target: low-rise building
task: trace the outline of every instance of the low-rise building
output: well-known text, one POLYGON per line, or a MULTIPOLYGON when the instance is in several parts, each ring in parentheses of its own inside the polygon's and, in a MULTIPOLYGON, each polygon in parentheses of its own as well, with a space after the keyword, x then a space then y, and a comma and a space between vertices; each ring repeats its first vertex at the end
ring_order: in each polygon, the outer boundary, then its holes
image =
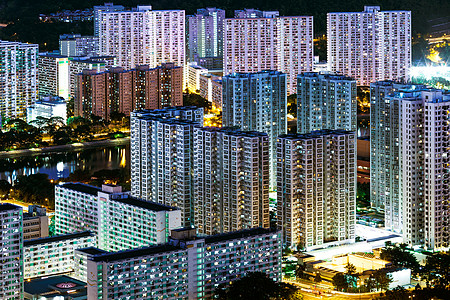
POLYGON ((67 234, 75 231, 90 230, 98 237, 98 247, 105 250, 114 251, 164 243, 168 242, 169 230, 181 227, 181 211, 173 207, 139 199, 122 190, 121 186, 105 185, 101 188, 79 183, 66 183, 55 187, 55 202, 56 234, 67 234))
POLYGON ((67 119, 67 103, 64 99, 57 97, 46 97, 39 101, 38 101, 31 105, 27 107, 27 122, 29 123, 38 119, 38 117, 41 117, 49 119, 53 117, 58 117, 62 118, 63 122, 65 123, 67 119))
POLYGON ((23 213, 23 239, 26 240, 48 237, 49 235, 49 220, 46 214, 46 208, 36 205, 29 205, 27 213, 23 213))
POLYGON ((91 232, 86 231, 84 232, 80 232, 37 239, 24 241, 23 245, 24 251, 24 279, 54 275, 67 274, 74 272, 74 252, 76 249, 90 247, 96 245, 96 238, 91 232))
POLYGON ((221 284, 227 284, 251 272, 257 271, 265 273, 272 279, 277 281, 281 280, 281 238, 277 231, 267 229, 257 228, 201 238, 195 236, 195 229, 188 228, 172 231, 172 238, 168 244, 116 252, 93 254, 88 258, 87 267, 88 299, 123 299, 129 296, 145 299, 150 299, 163 294, 169 299, 210 299, 215 289, 221 284))
POLYGON ((24 295, 24 299, 37 300, 35 299, 44 300, 87 300, 87 290, 86 283, 65 275, 60 276, 54 276, 47 278, 38 278, 25 281, 24 295))

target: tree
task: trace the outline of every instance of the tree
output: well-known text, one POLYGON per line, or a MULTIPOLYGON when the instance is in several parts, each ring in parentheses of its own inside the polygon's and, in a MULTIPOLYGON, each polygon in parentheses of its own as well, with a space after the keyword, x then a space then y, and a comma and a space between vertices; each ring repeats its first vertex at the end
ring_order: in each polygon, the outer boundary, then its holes
POLYGON ((346 277, 343 273, 338 273, 332 278, 332 282, 336 289, 341 291, 345 291, 348 289, 349 285, 349 284, 346 277))
POLYGON ((283 299, 294 300, 301 300, 302 298, 296 287, 289 284, 276 282, 271 279, 265 274, 261 272, 256 272, 252 273, 248 273, 246 276, 234 281, 228 286, 220 286, 214 291, 216 298, 223 300, 236 300, 240 299, 257 300, 279 300, 283 299))
POLYGON ((305 265, 298 263, 296 268, 295 273, 297 279, 305 279, 305 278, 307 275, 305 273, 306 268, 305 265))
POLYGON ((208 101, 208 100, 197 94, 188 93, 184 93, 186 94, 183 94, 183 105, 186 106, 191 106, 202 107, 206 109, 211 109, 211 102, 208 101))
POLYGON ((393 280, 390 274, 388 274, 384 271, 382 270, 378 270, 374 273, 374 277, 377 285, 377 289, 380 290, 386 290, 388 289, 390 284, 393 280))
POLYGON ((356 268, 353 264, 347 263, 346 268, 345 266, 346 271, 346 275, 352 276, 356 274, 356 268))
POLYGON ((386 244, 386 247, 381 251, 380 258, 391 262, 394 266, 399 267, 407 268, 411 269, 413 273, 417 273, 420 268, 419 264, 416 258, 412 253, 407 250, 407 244, 401 244, 397 246, 390 244, 386 244))
POLYGON ((373 274, 371 274, 365 281, 365 287, 368 292, 370 292, 374 291, 377 287, 377 283, 375 278, 373 274))
POLYGON ((426 263, 423 272, 425 278, 428 286, 446 288, 450 286, 450 252, 445 253, 435 253, 427 257, 426 263))

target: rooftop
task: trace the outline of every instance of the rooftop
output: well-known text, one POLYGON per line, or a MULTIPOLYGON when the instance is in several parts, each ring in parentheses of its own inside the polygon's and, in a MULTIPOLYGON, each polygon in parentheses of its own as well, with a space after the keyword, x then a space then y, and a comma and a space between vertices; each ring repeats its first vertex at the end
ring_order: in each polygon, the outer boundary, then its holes
POLYGON ((152 246, 147 247, 138 248, 127 250, 96 255, 90 260, 97 262, 110 262, 126 260, 133 258, 148 256, 155 254, 180 250, 182 250, 181 248, 168 244, 152 246))
POLYGON ((107 251, 94 247, 88 247, 86 248, 76 249, 76 251, 85 253, 91 255, 96 255, 108 253, 107 251))
POLYGON ((22 208, 18 206, 8 203, 3 203, 1 204, 0 205, 0 212, 4 211, 13 210, 22 210, 22 208))
POLYGON ((71 299, 87 299, 87 294, 86 283, 65 275, 61 275, 63 276, 58 276, 28 280, 24 282, 24 290, 25 294, 34 295, 41 295, 45 294, 46 299, 55 299, 52 297, 60 296, 69 292, 70 292, 71 299), (65 286, 60 284, 70 284, 65 286))
POLYGON ((77 191, 82 193, 89 194, 95 196, 97 196, 99 191, 100 193, 102 190, 101 188, 85 184, 81 183, 65 183, 61 185, 61 187, 77 191))
POLYGON ((209 244, 226 241, 244 238, 254 236, 265 234, 277 233, 277 229, 267 229, 259 227, 257 228, 248 229, 232 232, 226 233, 210 236, 205 237, 205 243, 209 244))
POLYGON ((312 132, 304 134, 299 134, 295 133, 291 134, 283 134, 278 137, 280 138, 289 139, 293 140, 302 139, 309 139, 327 135, 339 135, 354 134, 354 132, 340 129, 336 130, 325 129, 321 130, 313 131, 312 132))
POLYGON ((82 232, 77 232, 69 234, 59 235, 49 237, 33 239, 31 240, 25 240, 23 243, 24 247, 28 247, 41 244, 51 243, 68 240, 81 238, 86 237, 94 237, 94 234, 89 231, 84 231, 82 232))
POLYGON ((129 196, 128 197, 122 198, 112 198, 111 200, 138 207, 154 211, 170 211, 177 210, 177 208, 161 204, 154 202, 146 201, 135 197, 129 196))

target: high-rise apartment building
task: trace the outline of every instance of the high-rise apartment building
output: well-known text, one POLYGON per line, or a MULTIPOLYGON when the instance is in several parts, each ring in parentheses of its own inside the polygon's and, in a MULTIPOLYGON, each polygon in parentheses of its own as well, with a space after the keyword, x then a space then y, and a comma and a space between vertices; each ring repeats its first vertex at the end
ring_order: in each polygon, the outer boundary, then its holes
POLYGON ((292 134, 279 136, 277 146, 277 226, 282 232, 283 243, 294 248, 314 249, 316 247, 322 247, 327 244, 338 244, 354 242, 355 236, 356 212, 356 133, 340 130, 321 130, 306 134, 292 134))
POLYGON ((139 6, 131 11, 99 12, 99 35, 100 51, 101 55, 108 55, 116 57, 118 66, 128 69, 134 68, 139 65, 148 64, 152 68, 164 63, 171 62, 178 66, 184 66, 185 60, 185 10, 161 10, 155 11, 151 10, 151 6, 139 6))
POLYGON ((132 195, 149 201, 177 207, 181 210, 182 226, 190 226, 192 222, 193 206, 192 208, 193 194, 193 130, 194 126, 203 126, 203 108, 191 107, 175 107, 158 110, 133 111, 131 115, 131 171, 132 195))
POLYGON ((28 212, 23 213, 23 241, 39 238, 48 237, 49 235, 49 219, 46 213, 46 208, 36 205, 28 205, 28 212))
POLYGON ((76 59, 69 57, 69 98, 75 98, 77 94, 78 90, 78 79, 77 75, 83 72, 83 70, 93 70, 97 73, 105 71, 106 65, 105 61, 98 61, 86 58, 80 59, 76 59))
POLYGON ((87 56, 95 56, 99 55, 99 40, 98 36, 82 36, 79 34, 66 34, 60 35, 59 44, 60 54, 64 56, 70 57, 87 56))
POLYGON ((68 234, 77 231, 89 230, 97 236, 98 247, 108 251, 117 251, 150 245, 166 243, 170 230, 181 227, 181 212, 175 208, 139 199, 131 196, 127 193, 123 192, 120 186, 103 185, 102 189, 79 183, 67 183, 55 187, 55 214, 56 234, 68 234))
POLYGON ((94 36, 98 37, 100 32, 101 22, 101 21, 100 17, 101 13, 123 11, 124 7, 121 5, 115 5, 112 3, 104 3, 104 5, 102 6, 94 6, 94 36))
POLYGON ((133 296, 142 299, 151 299, 163 295, 170 299, 210 299, 214 297, 214 292, 220 284, 227 284, 244 276, 249 272, 262 272, 274 280, 281 281, 281 254, 282 248, 279 232, 260 228, 256 228, 224 234, 204 237, 195 237, 195 229, 188 229, 174 230, 169 244, 117 252, 104 253, 94 252, 96 249, 88 249, 92 254, 87 257, 87 273, 88 299, 119 299, 133 296))
POLYGON ((74 272, 74 257, 76 249, 96 246, 96 238, 91 232, 86 231, 84 232, 76 232, 68 234, 42 238, 25 241, 23 245, 24 251, 24 279, 27 279, 55 275, 66 274, 74 272))
POLYGON ((270 224, 269 219, 269 140, 267 134, 258 132, 242 131, 231 128, 201 127, 195 127, 194 133, 194 225, 199 234, 204 234, 208 235, 257 227, 269 228, 270 224))
POLYGON ((245 73, 259 72, 265 70, 276 70, 287 74, 287 91, 289 94, 296 93, 297 81, 297 75, 303 72, 311 72, 313 67, 313 17, 309 16, 293 17, 281 17, 271 14, 262 17, 258 16, 254 17, 250 14, 241 15, 237 14, 239 18, 225 20, 224 41, 224 63, 223 67, 224 75, 240 72, 245 73))
POLYGON ((392 230, 403 233, 404 241, 410 245, 423 245, 430 249, 448 249, 448 235, 446 227, 450 219, 448 201, 448 155, 449 133, 448 122, 449 116, 448 111, 450 96, 441 90, 433 90, 420 85, 401 84, 385 81, 371 84, 371 197, 375 200, 374 204, 378 207, 383 208, 385 213, 385 226, 392 230))
POLYGON ((297 133, 307 133, 318 130, 327 129, 341 129, 351 131, 357 131, 357 119, 356 80, 345 76, 336 74, 318 73, 307 72, 298 75, 297 100, 297 133))
POLYGON ((242 10, 235 10, 235 14, 234 17, 237 18, 272 18, 279 17, 279 12, 277 11, 262 11, 255 9, 248 9, 246 8, 242 10))
POLYGON ((34 102, 38 99, 38 45, 5 41, 0 41, 0 72, 0 114, 2 118, 17 118, 26 119, 26 107, 34 102))
POLYGON ((69 58, 61 55, 49 53, 40 53, 38 60, 38 84, 39 98, 50 96, 58 96, 64 98, 65 100, 69 100, 69 58))
POLYGON ((449 249, 450 239, 449 229, 450 219, 450 95, 441 91, 425 92, 424 95, 425 99, 424 112, 425 116, 424 121, 424 151, 425 163, 424 189, 425 193, 424 197, 425 231, 425 244, 428 249, 442 250, 449 249))
POLYGON ((222 90, 223 100, 222 107, 223 113, 222 122, 224 127, 231 127, 236 126, 245 131, 257 131, 267 133, 269 138, 269 153, 270 187, 273 188, 276 186, 276 144, 278 136, 287 132, 287 121, 286 117, 287 105, 287 75, 276 71, 263 71, 256 73, 242 73, 227 75, 222 78, 222 90))
POLYGON ((1 262, 0 283, 0 299, 11 300, 23 299, 23 290, 24 286, 23 277, 23 214, 21 207, 7 203, 2 203, 0 206, 0 258, 1 262))
POLYGON ((213 66, 208 66, 208 68, 217 69, 221 69, 223 66, 223 36, 224 32, 225 10, 214 8, 206 8, 204 9, 198 9, 196 14, 194 15, 187 16, 187 35, 188 39, 187 44, 187 55, 190 62, 197 62, 200 66, 207 67, 201 63, 207 60, 204 59, 209 59, 213 61, 213 66))
POLYGON ((134 69, 128 70, 118 67, 110 69, 104 72, 98 73, 94 70, 85 70, 80 74, 78 74, 78 83, 77 96, 75 99, 75 116, 89 117, 93 114, 108 120, 112 112, 118 112, 129 115, 131 111, 138 109, 157 109, 172 106, 182 106, 183 82, 182 67, 177 67, 172 63, 168 63, 156 68, 151 68, 147 65, 138 66, 134 69))
POLYGON ((369 85, 375 81, 409 79, 409 72, 411 65, 411 11, 380 11, 380 6, 365 6, 363 12, 350 12, 328 13, 327 18, 327 56, 330 71, 338 72, 356 79, 359 85, 369 85))

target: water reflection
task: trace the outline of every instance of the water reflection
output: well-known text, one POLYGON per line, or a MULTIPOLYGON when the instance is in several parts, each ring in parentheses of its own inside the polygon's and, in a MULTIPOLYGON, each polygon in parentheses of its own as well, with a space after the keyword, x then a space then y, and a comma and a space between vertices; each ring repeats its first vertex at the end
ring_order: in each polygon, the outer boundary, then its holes
POLYGON ((92 149, 88 149, 80 151, 72 152, 53 153, 34 156, 26 156, 19 158, 14 158, 0 159, 0 180, 6 180, 11 183, 21 175, 29 175, 39 173, 43 173, 48 174, 50 179, 55 179, 68 177, 70 173, 74 172, 76 169, 87 170, 92 173, 102 169, 114 169, 122 167, 129 167, 130 148, 129 145, 92 149))

